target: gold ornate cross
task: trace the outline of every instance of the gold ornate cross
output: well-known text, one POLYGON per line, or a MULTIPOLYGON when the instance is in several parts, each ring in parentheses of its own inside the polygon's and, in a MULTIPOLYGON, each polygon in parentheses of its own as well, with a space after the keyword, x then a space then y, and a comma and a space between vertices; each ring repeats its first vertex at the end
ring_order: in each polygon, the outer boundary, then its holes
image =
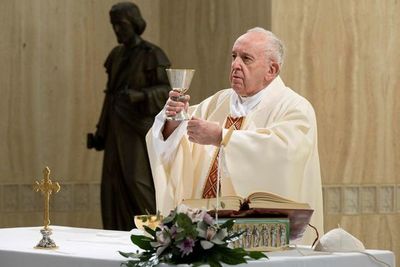
POLYGON ((47 229, 50 224, 49 213, 49 204, 50 196, 53 192, 55 193, 59 192, 60 188, 60 186, 58 182, 53 183, 50 179, 50 170, 47 166, 43 171, 44 177, 39 184, 38 180, 35 182, 34 189, 37 193, 39 190, 43 194, 44 200, 44 229, 48 230, 47 229))

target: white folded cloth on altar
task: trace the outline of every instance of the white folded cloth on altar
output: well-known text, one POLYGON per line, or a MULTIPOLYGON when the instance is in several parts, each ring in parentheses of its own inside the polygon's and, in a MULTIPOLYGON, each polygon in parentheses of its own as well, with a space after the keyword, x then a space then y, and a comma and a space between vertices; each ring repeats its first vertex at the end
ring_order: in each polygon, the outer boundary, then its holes
MULTIPOLYGON (((130 239, 131 234, 136 233, 141 230, 134 229, 130 232, 80 228, 57 226, 50 226, 53 230, 52 238, 59 248, 55 250, 46 250, 34 248, 41 238, 40 229, 43 227, 29 227, 7 228, 0 229, 0 267, 19 267, 23 266, 36 267, 45 267, 49 266, 66 267, 74 266, 75 267, 118 267, 127 260, 117 252, 136 252, 139 248, 132 243, 130 239)), ((264 259, 257 261, 249 261, 246 266, 251 267, 260 267, 264 266, 273 267, 291 267, 300 266, 317 267, 321 266, 362 267, 368 267, 379 266, 376 261, 364 254, 358 253, 333 253, 313 251, 310 247, 296 247, 298 248, 283 251, 267 253, 268 259, 264 259)), ((393 252, 382 250, 365 250, 370 254, 391 266, 395 266, 395 258, 393 252)))

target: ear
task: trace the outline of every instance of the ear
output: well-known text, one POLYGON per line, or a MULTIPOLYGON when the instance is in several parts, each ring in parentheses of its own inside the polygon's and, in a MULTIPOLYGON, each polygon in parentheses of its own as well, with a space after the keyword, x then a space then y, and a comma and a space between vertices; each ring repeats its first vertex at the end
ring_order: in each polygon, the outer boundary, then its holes
POLYGON ((267 83, 268 84, 279 74, 280 68, 279 64, 275 62, 271 62, 265 75, 265 80, 267 83))
POLYGON ((273 76, 274 77, 278 75, 280 70, 280 67, 278 63, 272 61, 269 67, 268 74, 273 76))

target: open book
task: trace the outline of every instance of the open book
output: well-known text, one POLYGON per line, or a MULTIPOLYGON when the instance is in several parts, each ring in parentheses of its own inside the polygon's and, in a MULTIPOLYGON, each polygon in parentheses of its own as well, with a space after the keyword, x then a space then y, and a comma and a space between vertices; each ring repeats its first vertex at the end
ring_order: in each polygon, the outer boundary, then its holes
MULTIPOLYGON (((246 198, 243 198, 239 196, 224 196, 219 198, 218 216, 222 218, 260 218, 264 217, 267 218, 287 217, 290 221, 290 239, 293 240, 301 237, 309 223, 313 212, 309 204, 297 202, 269 192, 254 192, 246 198)), ((186 199, 181 202, 184 204, 193 208, 200 208, 209 210, 211 213, 215 213, 217 202, 216 198, 211 198, 209 199, 186 199)))

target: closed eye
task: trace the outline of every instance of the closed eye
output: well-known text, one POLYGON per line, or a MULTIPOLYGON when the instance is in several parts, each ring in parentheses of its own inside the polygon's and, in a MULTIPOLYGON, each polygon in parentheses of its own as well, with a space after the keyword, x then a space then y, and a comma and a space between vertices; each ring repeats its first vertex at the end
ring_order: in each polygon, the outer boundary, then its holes
POLYGON ((250 64, 253 60, 253 58, 249 56, 244 56, 243 61, 245 64, 250 64))

